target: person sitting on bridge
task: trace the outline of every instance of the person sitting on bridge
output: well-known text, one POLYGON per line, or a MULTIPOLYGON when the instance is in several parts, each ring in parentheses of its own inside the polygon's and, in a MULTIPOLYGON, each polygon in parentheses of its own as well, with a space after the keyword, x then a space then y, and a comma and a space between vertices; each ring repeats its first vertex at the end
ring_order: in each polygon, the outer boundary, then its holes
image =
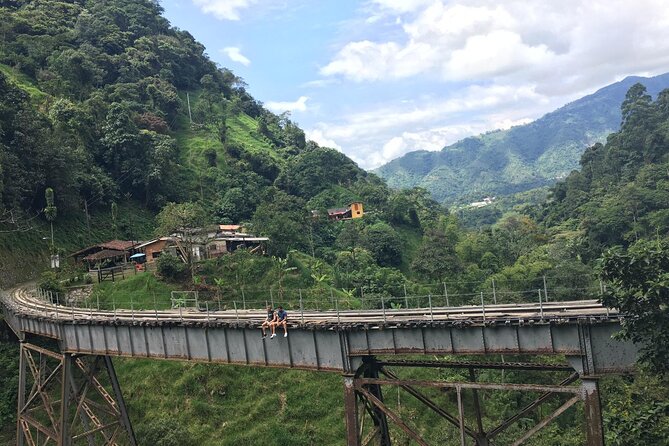
POLYGON ((272 325, 272 334, 270 338, 276 337, 275 331, 277 326, 282 326, 284 330, 284 337, 287 337, 287 313, 282 306, 279 306, 276 315, 275 321, 272 325))
POLYGON ((266 328, 271 328, 273 334, 274 330, 272 325, 276 319, 276 315, 272 307, 268 305, 267 308, 267 316, 265 320, 263 322, 261 326, 262 334, 262 336, 263 340, 267 336, 266 332, 266 328))

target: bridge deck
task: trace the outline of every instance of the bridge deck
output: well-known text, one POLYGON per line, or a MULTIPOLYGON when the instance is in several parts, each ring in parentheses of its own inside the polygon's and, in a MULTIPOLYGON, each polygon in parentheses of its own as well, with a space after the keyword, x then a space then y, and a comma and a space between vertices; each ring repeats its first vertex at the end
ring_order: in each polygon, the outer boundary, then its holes
POLYGON ((333 371, 348 373, 356 369, 362 356, 418 354, 422 355, 503 354, 556 354, 568 356, 572 366, 582 374, 616 373, 632 370, 638 350, 633 344, 612 339, 611 335, 619 330, 619 315, 595 301, 553 302, 541 304, 512 304, 470 307, 419 309, 305 312, 292 317, 288 337, 283 339, 281 331, 276 339, 261 339, 259 327, 265 315, 262 310, 201 312, 194 310, 141 311, 119 310, 112 312, 59 306, 39 300, 28 288, 18 288, 2 299, 7 321, 20 338, 33 334, 57 339, 63 352, 131 357, 154 358, 333 371))

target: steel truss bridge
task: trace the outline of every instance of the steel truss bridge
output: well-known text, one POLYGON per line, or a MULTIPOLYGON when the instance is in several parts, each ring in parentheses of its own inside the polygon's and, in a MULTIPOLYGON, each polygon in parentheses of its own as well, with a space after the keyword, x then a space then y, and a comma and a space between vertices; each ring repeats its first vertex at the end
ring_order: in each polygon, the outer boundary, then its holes
POLYGON ((602 375, 634 372, 637 346, 611 337, 620 329, 620 315, 594 300, 458 307, 376 310, 306 311, 290 322, 289 337, 260 340, 259 326, 265 315, 264 310, 214 311, 203 312, 195 310, 105 311, 56 305, 42 298, 35 288, 21 287, 3 295, 1 301, 6 321, 21 341, 17 429, 17 445, 137 445, 111 357, 146 358, 301 369, 342 374, 343 378, 347 446, 391 445, 390 425, 395 425, 418 445, 427 445, 420 432, 385 403, 382 389, 401 388, 456 429, 461 445, 498 446, 498 435, 539 407, 545 401, 563 396, 564 403, 510 444, 520 445, 573 405, 583 402, 585 435, 588 446, 604 446, 604 438, 598 381, 602 375), (538 394, 535 400, 493 428, 484 429, 479 391, 527 391, 538 394), (485 369, 563 371, 569 376, 555 385, 478 383, 476 371, 485 369), (398 371, 416 367, 469 369, 469 382, 427 381, 404 379, 398 371), (565 364, 490 362, 485 355, 558 355, 567 359, 565 364), (455 394, 458 411, 451 414, 426 393, 430 387, 455 394), (467 392, 472 399, 475 425, 467 425, 463 396, 467 392), (481 361, 424 360, 444 356, 481 355, 481 361), (45 338, 58 347, 50 349, 39 346, 45 338))

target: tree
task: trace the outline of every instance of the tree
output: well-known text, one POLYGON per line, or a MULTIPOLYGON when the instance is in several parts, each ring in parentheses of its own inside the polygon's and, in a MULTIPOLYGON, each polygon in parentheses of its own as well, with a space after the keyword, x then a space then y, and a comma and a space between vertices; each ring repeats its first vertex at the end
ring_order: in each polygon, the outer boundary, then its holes
POLYGON ((204 210, 200 204, 191 202, 184 203, 168 203, 160 212, 156 218, 158 226, 156 230, 156 235, 163 236, 170 234, 175 234, 178 239, 178 244, 181 253, 190 268, 192 278, 195 278, 194 267, 194 251, 197 245, 206 245, 208 241, 203 227, 206 222, 206 218, 204 210))
POLYGON ((262 235, 269 237, 268 248, 270 254, 280 257, 285 257, 291 249, 299 249, 308 247, 306 236, 308 232, 306 225, 307 217, 303 200, 275 189, 271 189, 264 201, 257 207, 253 216, 254 229, 262 235))
POLYGON ((57 208, 54 203, 54 194, 53 189, 49 187, 45 191, 45 198, 46 206, 44 210, 45 217, 50 224, 51 236, 51 252, 54 253, 55 251, 54 241, 53 222, 57 215, 57 208))
POLYGON ((641 353, 640 360, 648 365, 654 371, 665 375, 669 370, 669 241, 655 242, 641 241, 630 247, 628 251, 617 248, 611 249, 604 254, 601 264, 601 275, 607 286, 607 290, 602 300, 605 305, 616 308, 626 316, 620 334, 622 338, 631 340, 639 345, 641 353))
POLYGON ((402 262, 402 258, 401 241, 395 230, 387 223, 379 222, 364 229, 361 240, 362 246, 368 249, 380 266, 389 266, 398 267, 402 262))
POLYGON ((435 228, 427 231, 423 238, 422 242, 415 255, 412 265, 412 270, 420 276, 430 280, 441 281, 448 277, 451 278, 463 269, 455 250, 455 240, 439 228, 435 228))

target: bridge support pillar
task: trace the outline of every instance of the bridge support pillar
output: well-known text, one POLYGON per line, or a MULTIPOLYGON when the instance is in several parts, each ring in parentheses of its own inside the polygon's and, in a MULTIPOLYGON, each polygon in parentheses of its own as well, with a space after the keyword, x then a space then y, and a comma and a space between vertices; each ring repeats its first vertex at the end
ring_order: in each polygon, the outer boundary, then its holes
POLYGON ((353 376, 344 376, 344 400, 345 412, 346 430, 347 446, 360 446, 360 442, 358 416, 357 398, 354 386, 353 376))
POLYGON ((601 404, 598 381, 596 378, 582 377, 582 387, 584 404, 586 439, 587 446, 605 446, 605 441, 604 436, 601 404))
MULTIPOLYGON (((383 406, 383 393, 380 385, 376 384, 367 385, 367 389, 371 397, 366 399, 366 402, 377 401, 382 404, 370 404, 368 408, 380 440, 379 446, 391 446, 388 421, 383 406)), ((379 379, 379 373, 380 367, 374 357, 370 357, 365 360, 364 372, 363 373, 364 378, 379 379)))
POLYGON ((54 444, 58 446, 92 445, 101 444, 115 446, 121 444, 137 445, 110 357, 90 356, 57 353, 45 348, 23 342, 20 349, 20 359, 17 425, 17 444, 21 446, 35 446, 43 444, 54 444))

